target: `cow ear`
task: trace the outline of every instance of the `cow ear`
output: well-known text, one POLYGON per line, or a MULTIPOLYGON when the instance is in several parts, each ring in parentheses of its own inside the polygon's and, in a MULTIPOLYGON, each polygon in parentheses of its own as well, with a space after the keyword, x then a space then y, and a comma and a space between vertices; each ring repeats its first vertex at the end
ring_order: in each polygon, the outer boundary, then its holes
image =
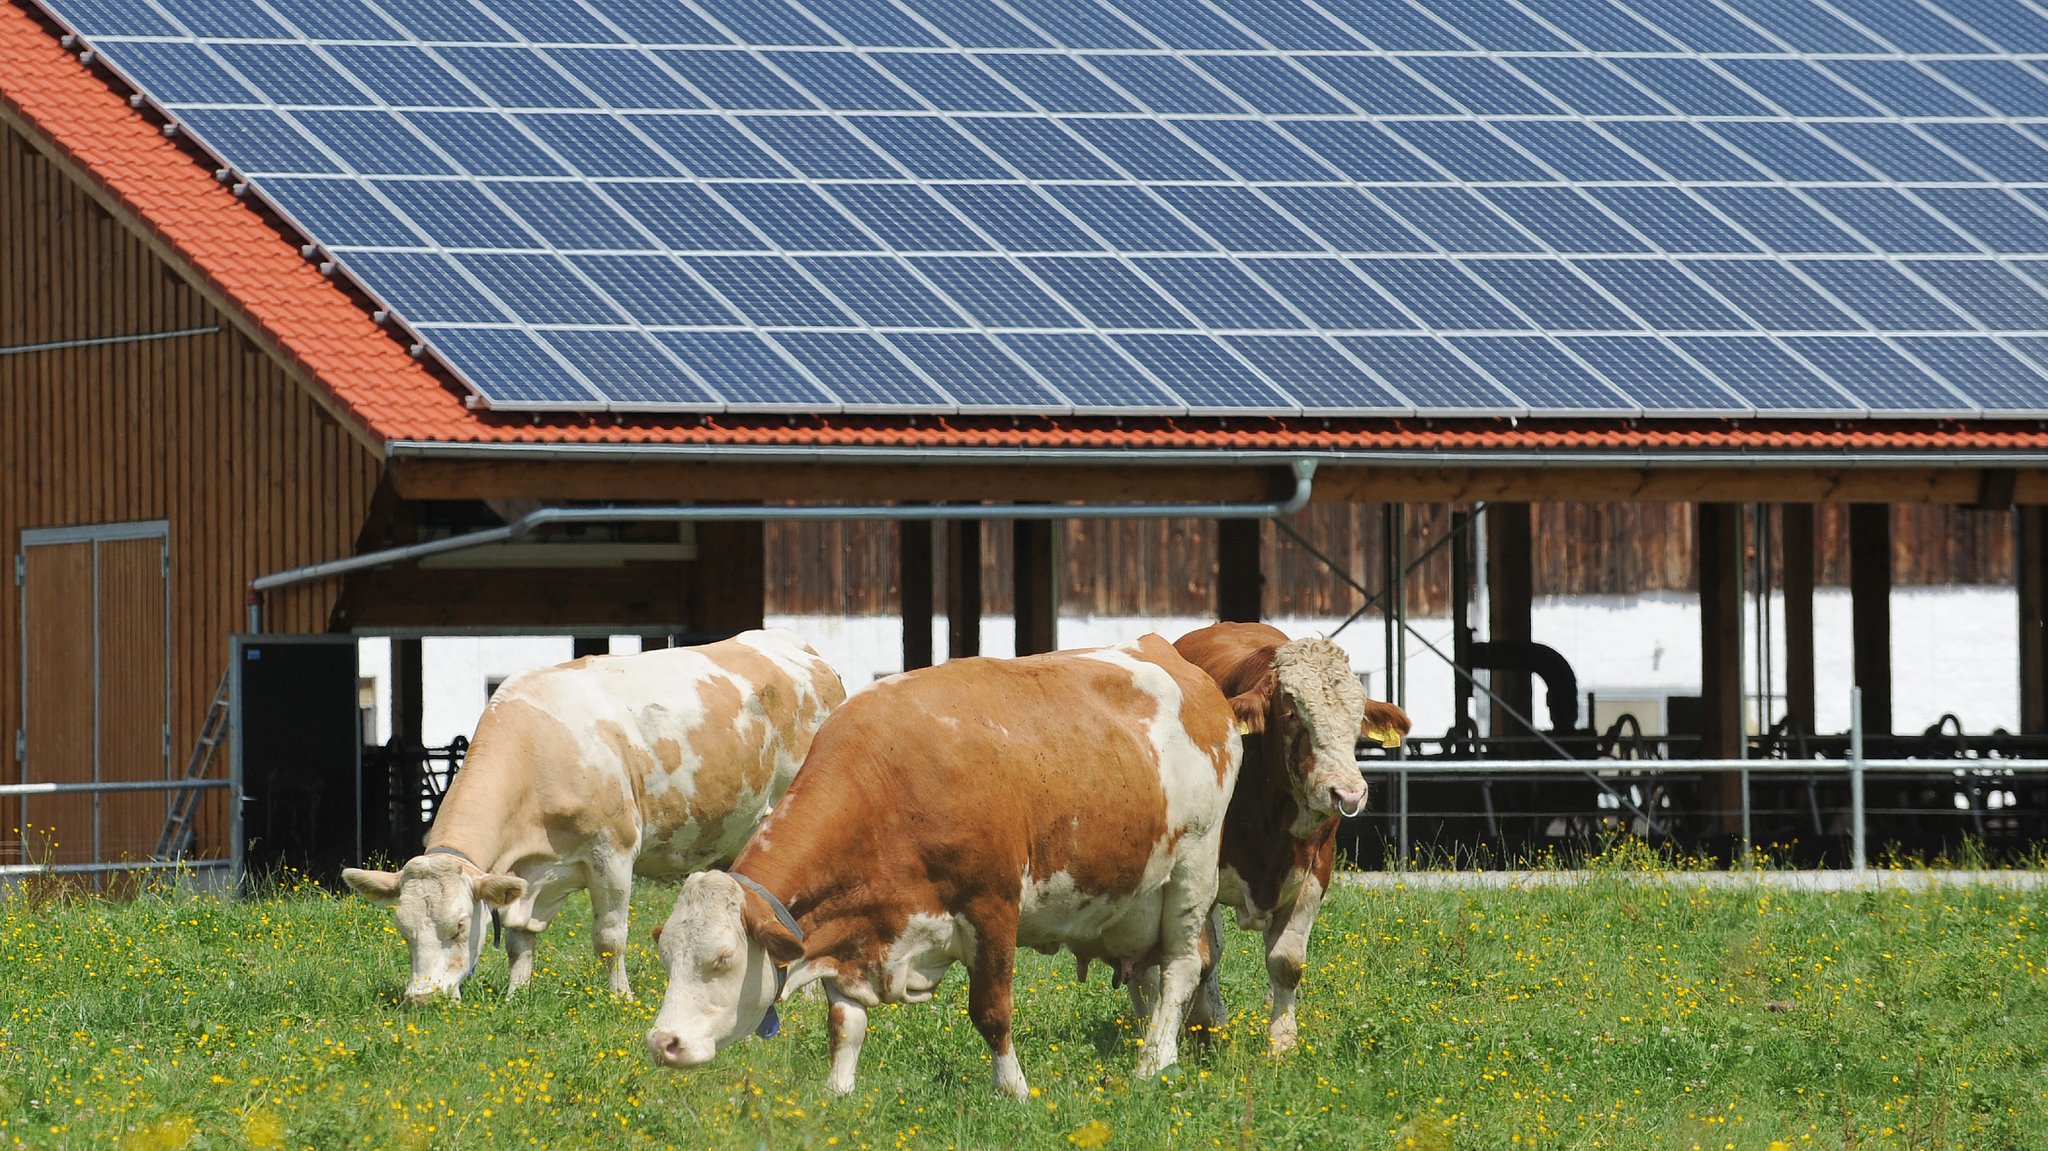
POLYGON ((658 945, 660 941, 665 924, 657 924, 652 929, 650 935, 653 942, 658 945))
POLYGON ((1244 735, 1258 734, 1265 730, 1267 713, 1273 695, 1277 689, 1277 675, 1269 670, 1249 689, 1232 697, 1228 701, 1238 725, 1239 732, 1244 735))
POLYGON ((1366 737, 1389 749, 1399 747, 1411 728, 1411 720, 1401 708, 1385 702, 1368 700, 1362 730, 1366 737))
POLYGON ((765 901, 753 892, 744 892, 742 903, 742 918, 746 936, 764 946, 777 966, 786 966, 795 962, 803 956, 804 948, 767 906, 765 901))
POLYGON ((495 873, 490 873, 473 880, 473 890, 478 898, 490 906, 502 909, 519 899, 526 892, 526 882, 517 876, 495 873))
POLYGON ((349 888, 358 894, 379 904, 395 903, 399 896, 401 876, 395 872, 352 868, 343 868, 342 878, 349 888))

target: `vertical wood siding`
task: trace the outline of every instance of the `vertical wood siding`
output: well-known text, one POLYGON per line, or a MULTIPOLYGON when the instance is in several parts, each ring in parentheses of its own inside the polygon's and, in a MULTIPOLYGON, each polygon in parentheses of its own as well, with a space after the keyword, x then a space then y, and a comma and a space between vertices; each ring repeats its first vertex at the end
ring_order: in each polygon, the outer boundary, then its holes
MULTIPOLYGON (((1692 505, 1672 503, 1535 504, 1534 592, 1542 595, 1615 595, 1695 591, 1692 505)), ((1071 615, 1204 615, 1214 610, 1214 524, 1209 521, 1068 522, 1064 525, 1061 612, 1071 615)), ((887 523, 848 522, 841 524, 770 524, 766 533, 769 579, 767 611, 777 614, 894 614, 898 601, 895 530, 887 523)), ((1893 508, 1894 583, 1898 586, 2007 585, 2013 577, 2012 513, 1913 503, 1893 508)), ((1343 618, 1364 600, 1284 532, 1269 523, 1264 528, 1267 615, 1343 618)), ((1342 563, 1357 582, 1375 590, 1382 582, 1381 505, 1312 504, 1288 523, 1314 550, 1342 563)), ((1816 516, 1816 577, 1822 586, 1847 586, 1847 505, 1821 505, 1816 516)), ((987 613, 1011 611, 1011 534, 1005 524, 985 525, 983 585, 987 613)), ((1449 610, 1450 552, 1441 549, 1408 577, 1409 614, 1443 616, 1449 610)), ((1405 557, 1414 564, 1450 530, 1448 505, 1410 505, 1406 515, 1405 557)), ((1779 581, 1782 551, 1772 515, 1771 580, 1779 581)), ((943 553, 943 533, 937 533, 934 548, 943 553)))
MULTIPOLYGON (((311 400, 285 370, 243 338, 170 268, 15 134, 0 127, 0 348, 216 326, 214 334, 0 356, 0 541, 9 567, 0 594, 0 779, 21 779, 12 751, 22 701, 20 608, 10 566, 22 529, 161 519, 170 524, 172 770, 181 771, 227 659, 227 636, 245 627, 244 586, 258 574, 350 554, 365 517, 382 463, 311 400)), ((336 584, 285 590, 270 597, 268 625, 274 631, 326 631, 336 584)), ((223 847, 222 803, 210 799, 198 834, 202 851, 223 847)), ((0 840, 13 844, 18 809, 0 807, 0 840)))

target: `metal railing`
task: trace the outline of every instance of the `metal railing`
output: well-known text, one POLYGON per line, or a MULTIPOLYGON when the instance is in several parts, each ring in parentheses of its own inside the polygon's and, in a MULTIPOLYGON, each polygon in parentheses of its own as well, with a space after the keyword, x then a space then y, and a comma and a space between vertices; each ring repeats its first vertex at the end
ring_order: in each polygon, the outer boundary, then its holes
MULTIPOLYGON (((31 863, 0 865, 0 878, 36 875, 91 875, 124 872, 187 870, 192 871, 227 870, 229 883, 237 882, 242 871, 240 842, 231 842, 228 859, 161 858, 104 860, 76 863, 31 863)), ((50 782, 0 785, 0 798, 63 795, 92 795, 141 792, 176 792, 230 789, 235 784, 229 779, 210 778, 194 780, 149 780, 60 783, 50 782)))

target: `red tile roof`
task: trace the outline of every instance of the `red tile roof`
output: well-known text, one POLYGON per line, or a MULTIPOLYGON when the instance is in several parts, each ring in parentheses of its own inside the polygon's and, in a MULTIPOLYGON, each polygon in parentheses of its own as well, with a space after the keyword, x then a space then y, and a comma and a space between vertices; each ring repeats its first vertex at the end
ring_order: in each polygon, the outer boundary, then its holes
POLYGON ((1070 417, 644 416, 498 413, 468 408, 465 389, 414 360, 357 298, 319 273, 277 223, 214 179, 211 164, 127 103, 124 92, 62 47, 57 32, 18 0, 0 0, 0 104, 78 164, 195 273, 209 281, 372 435, 383 441, 550 444, 1109 448, 1149 449, 1695 451, 2048 450, 2048 422, 1713 420, 1564 420, 1097 418, 1070 417))

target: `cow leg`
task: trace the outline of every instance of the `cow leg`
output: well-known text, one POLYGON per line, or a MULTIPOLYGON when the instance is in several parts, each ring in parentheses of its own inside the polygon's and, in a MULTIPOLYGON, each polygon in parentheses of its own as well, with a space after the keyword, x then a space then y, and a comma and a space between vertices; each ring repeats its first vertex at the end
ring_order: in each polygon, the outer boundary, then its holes
POLYGON ((1297 989, 1304 969, 1308 939, 1323 896, 1323 886, 1313 874, 1305 876, 1293 903, 1284 914, 1276 914, 1265 931, 1270 1014, 1269 1049, 1275 1056, 1293 1050, 1298 1041, 1295 1007, 1297 989))
POLYGON ((1159 969, 1155 966, 1145 966, 1132 969, 1127 981, 1127 988, 1135 1019, 1141 1023, 1149 1021, 1156 1007, 1159 991, 1159 969))
POLYGON ((1203 926, 1203 961, 1201 978, 1188 1014, 1188 1027, 1197 1037, 1205 1042, 1222 1030, 1225 1022, 1225 1010, 1221 999, 1219 977, 1223 951, 1223 941, 1221 925, 1221 905, 1212 909, 1203 926))
POLYGON ((1013 991, 1016 925, 1014 909, 1009 909, 1009 915, 994 923, 984 919, 972 921, 977 941, 974 961, 970 969, 969 1014, 993 1055, 993 1078, 996 1091, 1019 1101, 1029 1098, 1029 1088, 1012 1043, 1013 991))
POLYGON ((632 999, 625 961, 631 881, 631 858, 592 867, 589 889, 593 918, 593 945, 600 963, 606 967, 611 993, 632 999))
POLYGON ((1202 977, 1204 920, 1215 901, 1217 877, 1213 854, 1208 856, 1206 874, 1201 862, 1191 857, 1178 866, 1162 891, 1160 990, 1157 1006, 1148 1026, 1145 1049, 1137 1068, 1137 1075, 1148 1080, 1178 1061, 1177 1041, 1193 995, 1202 977))
POLYGON ((827 1090, 835 1094, 848 1094, 855 1088, 857 1063, 863 1045, 868 1019, 866 1007, 841 993, 835 984, 828 982, 825 988, 829 1002, 828 1025, 828 1041, 831 1063, 826 1085, 827 1090))
POLYGON ((537 933, 521 928, 504 928, 504 939, 508 960, 508 996, 526 985, 531 980, 537 933))

